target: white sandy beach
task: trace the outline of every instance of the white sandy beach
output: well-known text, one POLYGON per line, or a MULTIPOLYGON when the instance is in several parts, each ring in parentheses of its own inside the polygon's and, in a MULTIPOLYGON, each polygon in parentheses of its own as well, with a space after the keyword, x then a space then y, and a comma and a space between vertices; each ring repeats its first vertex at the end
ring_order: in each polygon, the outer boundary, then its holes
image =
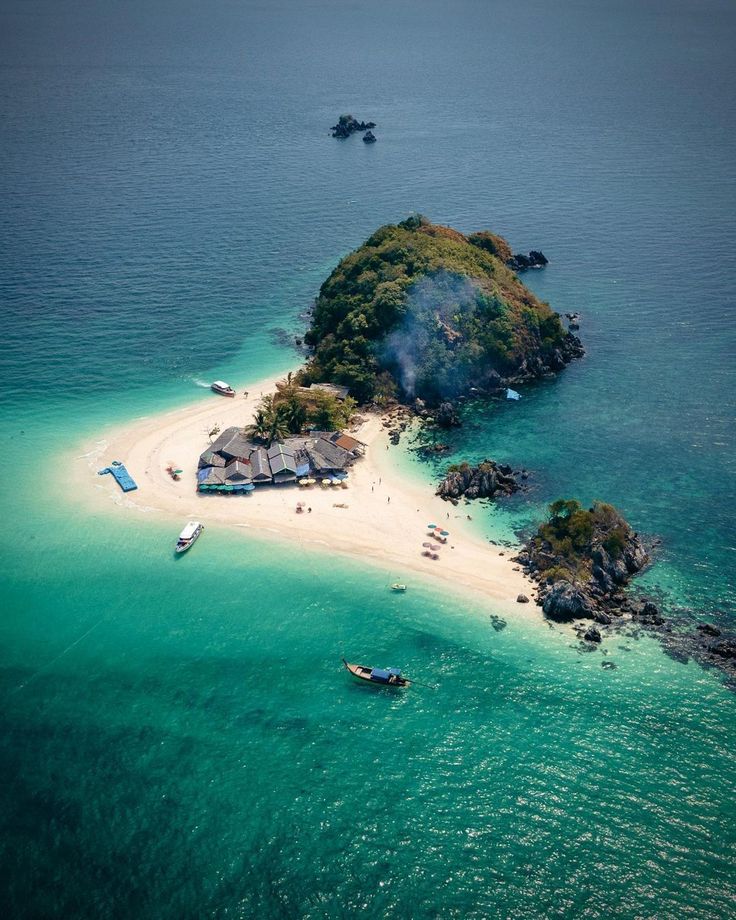
POLYGON ((348 489, 335 488, 259 487, 248 496, 199 495, 195 490, 198 457, 208 443, 207 431, 249 424, 262 394, 273 392, 277 376, 237 388, 237 398, 212 397, 180 409, 136 420, 120 429, 100 433, 94 440, 106 446, 100 454, 83 445, 76 455, 74 476, 78 483, 77 495, 87 495, 89 502, 114 514, 151 514, 172 520, 172 542, 187 519, 200 519, 207 528, 234 527, 259 539, 276 539, 284 544, 284 552, 293 552, 295 544, 302 548, 326 549, 385 568, 388 577, 410 583, 412 575, 456 591, 484 598, 492 609, 538 616, 534 603, 518 604, 515 597, 522 592, 531 597, 533 586, 521 571, 515 571, 508 548, 496 547, 479 538, 467 525, 465 505, 454 507, 433 495, 433 490, 398 475, 381 416, 370 414, 354 435, 368 445, 365 456, 350 469, 348 489), (138 485, 138 490, 124 495, 111 476, 98 477, 96 471, 114 459, 123 461, 138 485), (422 543, 428 540, 426 526, 429 521, 443 526, 452 534, 435 561, 422 556, 422 543), (165 470, 171 463, 184 471, 180 481, 174 481, 165 470), (313 511, 296 514, 296 502, 303 500, 313 511))

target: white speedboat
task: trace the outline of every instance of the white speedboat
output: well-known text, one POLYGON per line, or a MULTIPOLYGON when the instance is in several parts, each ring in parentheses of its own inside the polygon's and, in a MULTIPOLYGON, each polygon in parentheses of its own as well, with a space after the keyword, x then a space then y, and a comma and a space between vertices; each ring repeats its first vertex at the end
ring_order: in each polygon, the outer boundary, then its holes
POLYGON ((189 521, 179 536, 175 549, 176 553, 182 553, 189 549, 193 544, 197 540, 204 528, 203 524, 197 521, 189 521))
POLYGON ((211 390, 221 395, 229 397, 235 397, 236 394, 234 389, 228 384, 222 381, 216 381, 211 384, 211 390))

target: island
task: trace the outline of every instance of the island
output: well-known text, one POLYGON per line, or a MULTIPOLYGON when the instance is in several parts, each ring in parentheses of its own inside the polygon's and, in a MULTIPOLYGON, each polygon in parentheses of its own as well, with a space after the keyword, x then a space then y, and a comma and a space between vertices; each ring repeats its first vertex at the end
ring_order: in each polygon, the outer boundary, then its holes
MULTIPOLYGON (((523 285, 512 267, 514 256, 506 240, 488 231, 466 235, 416 215, 380 228, 362 246, 343 258, 321 287, 304 340, 309 350, 305 365, 285 375, 250 384, 241 397, 201 401, 161 416, 144 418, 77 453, 87 472, 96 471, 104 454, 126 465, 138 487, 123 498, 101 485, 85 492, 125 511, 192 517, 192 501, 201 502, 202 518, 233 528, 250 527, 263 539, 289 540, 292 550, 343 553, 406 579, 409 573, 490 605, 492 628, 501 628, 500 616, 534 611, 528 595, 534 593, 546 619, 578 632, 584 646, 596 648, 608 631, 624 628, 655 633, 671 655, 719 667, 736 678, 736 640, 708 621, 689 629, 662 615, 655 601, 628 592, 630 581, 651 561, 651 549, 614 507, 601 501, 586 509, 571 498, 552 503, 548 516, 522 548, 493 547, 467 523, 470 516, 458 503, 506 496, 525 488, 528 471, 489 460, 452 466, 435 492, 405 478, 391 448, 414 422, 449 429, 461 420, 456 402, 467 395, 479 400, 559 372, 584 353, 579 337, 564 328, 560 316, 523 285)), ((443 453, 447 444, 432 444, 431 453, 443 453)))
POLYGON ((393 398, 405 402, 419 398, 431 407, 472 391, 484 394, 556 373, 585 352, 579 338, 563 327, 560 316, 525 287, 508 263, 515 258, 506 240, 487 231, 468 235, 415 215, 397 224, 381 227, 362 246, 344 258, 322 285, 304 341, 312 352, 299 378, 304 383, 326 381, 346 386, 360 403, 388 404, 393 398))
POLYGON ((359 121, 350 114, 344 114, 339 117, 337 124, 331 127, 333 137, 341 139, 345 139, 357 132, 369 132, 377 126, 373 121, 367 122, 359 121))

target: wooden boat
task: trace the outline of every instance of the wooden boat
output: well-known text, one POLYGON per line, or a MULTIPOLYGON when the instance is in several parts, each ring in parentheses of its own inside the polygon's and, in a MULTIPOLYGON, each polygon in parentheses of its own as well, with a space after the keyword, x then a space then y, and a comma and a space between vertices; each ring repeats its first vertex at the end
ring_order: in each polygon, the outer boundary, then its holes
POLYGON ((189 549, 198 538, 204 528, 203 524, 197 521, 189 521, 179 536, 175 549, 176 554, 182 553, 189 549))
POLYGON ((390 585, 391 590, 395 592, 405 592, 407 589, 407 585, 400 583, 394 583, 390 585))
POLYGON ((236 394, 234 389, 228 384, 222 381, 216 381, 211 384, 211 390, 221 395, 228 397, 235 397, 236 394))
POLYGON ((402 676, 400 669, 395 668, 383 669, 348 663, 344 658, 343 662, 347 670, 357 679, 379 686, 404 687, 411 685, 410 680, 402 676))

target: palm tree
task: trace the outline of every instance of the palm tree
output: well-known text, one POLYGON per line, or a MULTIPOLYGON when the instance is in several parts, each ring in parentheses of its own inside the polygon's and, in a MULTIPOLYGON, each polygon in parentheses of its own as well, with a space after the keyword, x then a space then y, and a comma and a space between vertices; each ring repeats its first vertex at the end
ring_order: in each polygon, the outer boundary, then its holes
POLYGON ((270 447, 273 442, 283 440, 290 432, 284 405, 278 407, 275 411, 268 427, 267 438, 267 446, 270 447))
POLYGON ((284 409, 284 416, 290 432, 296 434, 300 433, 307 419, 307 412, 305 407, 298 398, 292 397, 280 407, 284 409))
POLYGON ((261 408, 254 413, 252 425, 246 427, 246 434, 264 441, 268 438, 271 421, 265 412, 261 408))

